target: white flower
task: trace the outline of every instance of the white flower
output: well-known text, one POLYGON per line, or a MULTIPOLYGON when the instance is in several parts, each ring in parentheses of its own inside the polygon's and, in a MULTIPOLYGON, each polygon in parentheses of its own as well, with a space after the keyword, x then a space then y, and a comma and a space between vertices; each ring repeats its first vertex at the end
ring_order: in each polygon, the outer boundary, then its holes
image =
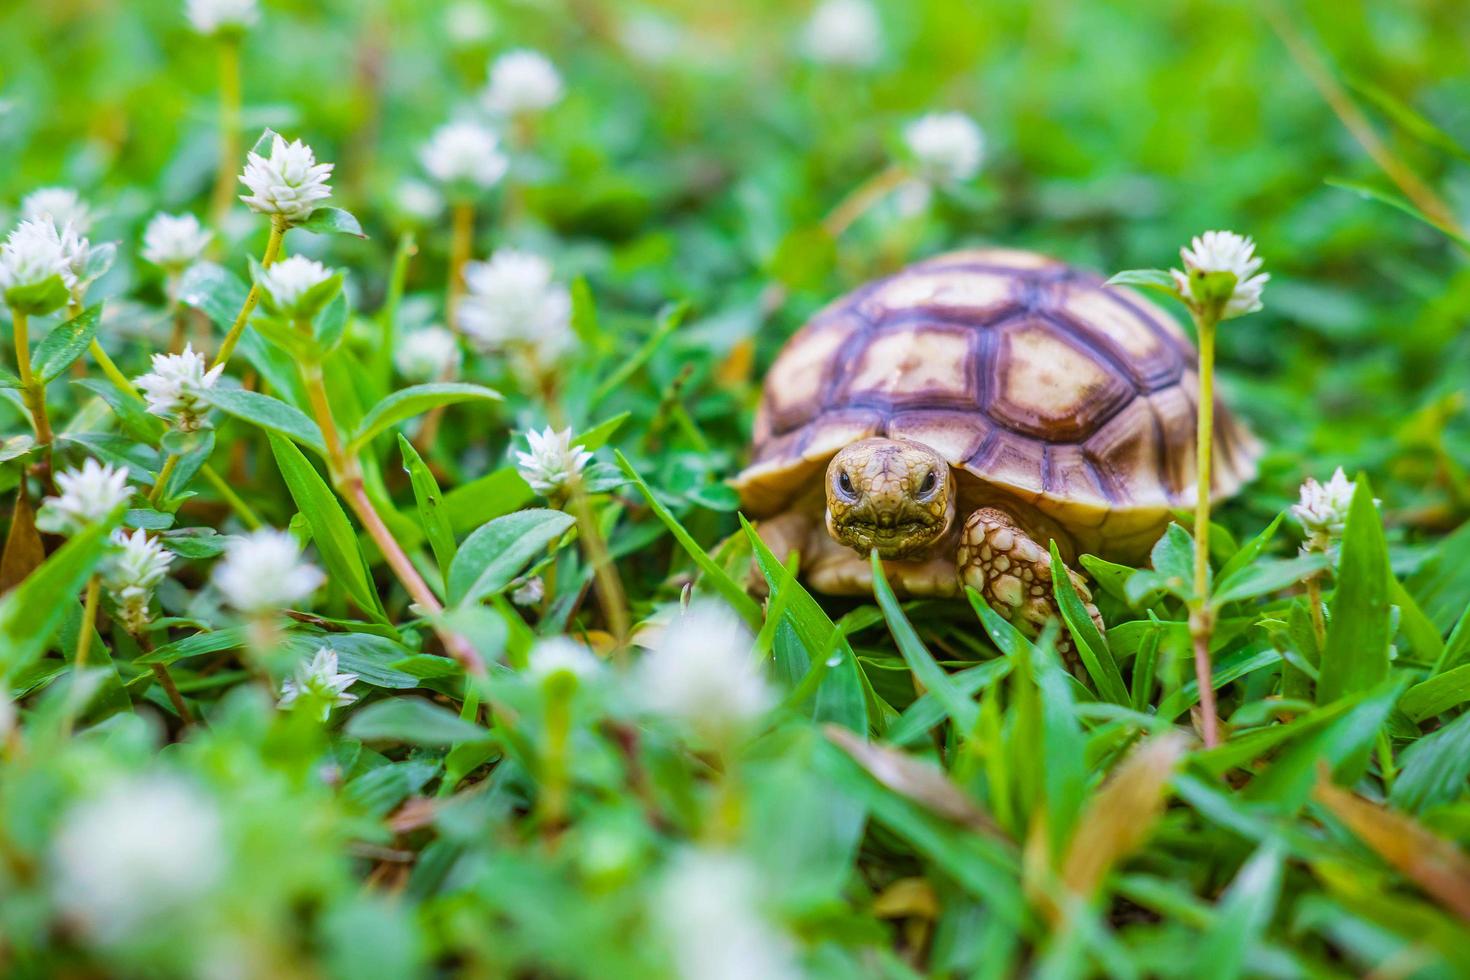
POLYGON ((193 350, 190 343, 181 354, 156 354, 152 356, 152 372, 133 379, 145 396, 148 412, 166 418, 173 418, 177 429, 184 431, 193 431, 199 428, 209 407, 203 400, 203 393, 213 387, 223 370, 224 364, 207 370, 205 358, 193 350))
POLYGON ((657 66, 670 63, 682 54, 687 42, 683 32, 678 23, 659 14, 646 10, 633 13, 622 25, 619 31, 619 42, 634 58, 647 64, 657 66))
POLYGON ((525 675, 532 680, 543 683, 556 674, 569 674, 581 682, 597 676, 603 665, 587 647, 564 636, 558 636, 539 641, 531 650, 525 675))
POLYGON ((742 621, 727 606, 710 600, 698 600, 667 626, 654 648, 640 663, 640 692, 644 705, 653 712, 677 720, 696 733, 715 741, 722 741, 737 733, 773 706, 774 696, 752 653, 752 637, 742 621))
POLYGON ((186 16, 196 32, 208 36, 229 32, 241 32, 255 25, 259 16, 257 0, 186 0, 186 16))
POLYGON ((295 319, 309 319, 330 299, 329 291, 320 289, 333 278, 334 273, 321 263, 301 255, 293 255, 261 270, 258 279, 262 292, 262 299, 268 309, 284 317, 295 319))
POLYGON ((325 576, 317 567, 303 560, 301 544, 291 534, 273 529, 260 529, 247 536, 233 540, 226 548, 224 558, 214 569, 213 583, 232 607, 248 614, 260 614, 287 607, 312 595, 325 582, 325 576))
POLYGON ((483 4, 474 0, 461 0, 449 6, 445 11, 443 21, 445 31, 451 44, 460 47, 472 47, 483 44, 493 35, 495 27, 494 21, 483 4))
POLYGON ((539 433, 533 430, 525 432, 530 452, 517 451, 518 468, 521 475, 538 494, 550 495, 563 489, 580 474, 593 455, 581 446, 572 444, 570 427, 558 433, 549 427, 539 433))
POLYGON ((970 117, 958 112, 930 113, 910 123, 904 130, 905 142, 914 159, 920 176, 931 183, 940 184, 962 182, 973 178, 980 170, 984 151, 983 132, 970 117))
POLYGON ((76 301, 80 302, 87 286, 106 271, 111 265, 115 248, 110 242, 96 247, 69 222, 60 229, 58 236, 67 266, 67 272, 63 277, 76 301))
POLYGON ((1190 247, 1180 249, 1185 271, 1171 270, 1176 286, 1186 301, 1204 301, 1209 298, 1200 294, 1202 277, 1217 273, 1232 273, 1235 278, 1234 288, 1224 305, 1220 319, 1230 319, 1262 309, 1262 290, 1270 277, 1266 274, 1256 274, 1264 261, 1254 255, 1255 244, 1250 238, 1228 231, 1209 231, 1192 239, 1190 247))
POLYGON ((347 693, 347 688, 358 679, 358 675, 338 672, 338 654, 327 648, 319 648, 311 662, 298 664, 295 677, 283 683, 278 706, 282 709, 305 703, 311 711, 316 712, 319 720, 326 721, 333 707, 342 706, 355 702, 358 696, 347 693))
POLYGON ((149 538, 145 530, 138 529, 130 536, 121 528, 113 532, 112 540, 117 549, 102 565, 102 582, 119 608, 122 622, 125 628, 136 635, 149 621, 148 606, 155 587, 163 580, 174 557, 158 540, 149 538))
POLYGON ((489 82, 482 99, 491 112, 507 115, 544 110, 557 103, 563 95, 563 84, 557 70, 545 56, 535 51, 523 49, 509 52, 500 56, 491 66, 489 82))
POLYGON ((430 222, 439 216, 443 209, 444 202, 438 191, 428 183, 420 180, 406 179, 398 183, 394 202, 399 212, 406 217, 422 223, 430 222))
POLYGON ((882 25, 874 8, 867 0, 824 0, 812 13, 803 31, 803 48, 808 57, 815 62, 853 67, 869 67, 882 56, 882 25))
POLYGON ((688 849, 676 856, 655 894, 653 913, 661 935, 673 958, 676 975, 684 980, 788 980, 795 980, 802 975, 795 958, 795 945, 789 936, 770 922, 761 908, 761 877, 747 861, 735 854, 720 851, 688 849))
POLYGON ((179 272, 198 260, 212 238, 212 232, 202 227, 198 219, 192 214, 175 215, 159 212, 149 222, 143 235, 142 257, 149 262, 171 272, 179 272))
POLYGON ((467 293, 461 297, 457 310, 459 326, 484 350, 491 351, 516 343, 528 345, 537 350, 543 360, 550 360, 571 345, 574 339, 570 328, 571 302, 569 291, 554 281, 551 264, 542 256, 503 247, 495 252, 488 261, 466 263, 464 276, 467 293))
POLYGON ((116 469, 109 464, 99 464, 97 460, 88 458, 80 469, 65 470, 56 474, 55 481, 61 492, 60 496, 46 498, 43 504, 43 529, 66 533, 75 533, 90 524, 107 518, 116 508, 128 501, 132 493, 127 483, 128 472, 125 467, 116 469))
POLYGON ((77 803, 65 813, 53 842, 51 886, 58 904, 80 927, 104 944, 124 940, 137 929, 172 916, 205 899, 224 875, 227 862, 218 806, 198 788, 175 776, 160 773, 117 780, 90 799, 77 803))
POLYGON ((422 383, 450 379, 458 373, 462 355, 457 338, 447 329, 436 325, 408 333, 401 338, 394 353, 394 361, 400 374, 411 382, 422 383))
POLYGON ((461 121, 446 124, 438 128, 421 151, 420 158, 425 170, 440 183, 484 190, 494 186, 507 172, 509 161, 501 151, 498 136, 489 128, 473 122, 461 121))
POLYGON ((54 223, 48 218, 22 221, 0 246, 0 291, 37 285, 59 275, 70 287, 72 276, 68 258, 54 223))
POLYGON ((512 603, 523 607, 538 606, 545 598, 545 582, 539 575, 527 579, 510 593, 512 603))
POLYGON ((239 198, 258 213, 282 215, 288 222, 299 223, 308 219, 319 203, 330 197, 331 189, 327 181, 333 169, 332 163, 317 163, 312 149, 299 140, 288 143, 278 134, 273 137, 270 156, 263 157, 253 151, 248 154, 247 164, 239 179, 252 192, 239 198))
POLYGON ((1301 549, 1308 553, 1334 554, 1341 540, 1356 487, 1355 481, 1348 480, 1342 468, 1338 467, 1329 481, 1325 485, 1310 477, 1301 485, 1299 502, 1291 507, 1291 512, 1306 532, 1306 539, 1301 549))
POLYGON ((71 223, 79 234, 85 235, 91 230, 93 215, 90 208, 75 189, 59 186, 38 189, 27 196, 21 203, 21 218, 31 221, 49 219, 59 229, 71 223))

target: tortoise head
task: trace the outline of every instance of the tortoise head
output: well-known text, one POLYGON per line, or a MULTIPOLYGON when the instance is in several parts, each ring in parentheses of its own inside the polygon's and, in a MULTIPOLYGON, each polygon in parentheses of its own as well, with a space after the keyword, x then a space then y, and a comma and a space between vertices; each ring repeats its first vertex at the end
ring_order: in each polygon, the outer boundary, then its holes
POLYGON ((949 533, 956 515, 955 484, 947 460, 926 445, 904 440, 870 438, 853 444, 840 451, 829 464, 826 476, 826 524, 831 537, 865 557, 875 548, 884 560, 916 558, 949 533))

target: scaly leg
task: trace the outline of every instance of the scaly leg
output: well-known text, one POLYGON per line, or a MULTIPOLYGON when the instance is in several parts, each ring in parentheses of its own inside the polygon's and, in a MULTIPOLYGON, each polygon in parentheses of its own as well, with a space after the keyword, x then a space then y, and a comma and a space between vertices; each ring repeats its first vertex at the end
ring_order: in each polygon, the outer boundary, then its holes
MULTIPOLYGON (((785 563, 793 551, 800 555, 803 567, 811 561, 810 545, 817 522, 805 513, 787 512, 770 519, 759 521, 755 530, 779 562, 785 563)), ((768 593, 768 584, 757 562, 753 558, 746 583, 747 592, 764 598, 768 593)))

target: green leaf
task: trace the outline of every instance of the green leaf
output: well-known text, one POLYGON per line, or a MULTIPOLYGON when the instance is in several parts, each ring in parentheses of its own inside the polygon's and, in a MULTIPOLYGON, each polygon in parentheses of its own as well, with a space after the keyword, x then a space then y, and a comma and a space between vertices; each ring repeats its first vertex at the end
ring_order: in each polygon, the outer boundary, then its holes
POLYGON ((885 576, 882 562, 875 551, 870 557, 873 573, 874 594, 905 662, 920 684, 937 698, 954 722, 961 737, 967 737, 975 728, 979 714, 979 708, 975 701, 961 693, 955 686, 948 674, 934 659, 905 615, 885 576))
POLYGON ((388 621, 351 523, 336 496, 314 467, 294 444, 274 433, 268 433, 271 449, 292 498, 311 532, 312 539, 334 581, 340 584, 357 606, 381 622, 388 621))
POLYGON ((1197 975, 1208 980, 1231 980, 1244 975, 1248 954, 1258 946, 1272 920, 1280 894, 1283 868, 1281 847, 1273 842, 1262 846, 1241 869, 1222 897, 1215 922, 1202 939, 1195 962, 1197 975))
POLYGON ((69 608, 77 606, 79 593, 106 550, 115 520, 92 523, 71 537, 53 554, 0 600, 0 678, 8 679, 43 653, 69 608))
POLYGON ((286 436, 325 457, 326 452, 321 431, 315 423, 301 411, 278 399, 259 393, 236 388, 224 388, 217 386, 204 393, 205 398, 213 405, 227 414, 244 420, 271 432, 286 436))
POLYGON ((1285 517, 1285 511, 1277 514, 1264 530, 1235 552, 1219 571, 1218 578, 1222 584, 1234 574, 1254 562, 1274 539, 1285 517))
POLYGON ((1222 576, 1211 596, 1211 601, 1217 606, 1277 591, 1295 585, 1328 566, 1327 558, 1319 553, 1290 559, 1254 562, 1243 566, 1228 577, 1222 576))
POLYGON ((1323 705, 1347 694, 1375 687, 1388 673, 1392 629, 1389 612, 1389 564, 1381 519, 1365 474, 1359 474, 1344 533, 1339 563, 1337 587, 1331 605, 1332 614, 1320 668, 1317 701, 1323 705))
POLYGON ((1110 649, 1079 597, 1055 541, 1051 541, 1051 567, 1054 597, 1079 655, 1099 694, 1112 703, 1126 705, 1132 702, 1110 649))
POLYGON ((451 710, 417 697, 395 697, 372 703, 355 712, 344 727, 347 735, 366 741, 380 741, 425 746, 451 745, 459 742, 489 738, 490 733, 485 729, 461 718, 451 710))
POLYGON ((1167 270, 1151 269, 1139 269, 1119 272, 1106 281, 1106 286, 1118 286, 1139 287, 1162 293, 1175 298, 1180 298, 1179 290, 1172 276, 1167 270))
POLYGON ((1429 146, 1456 157, 1465 162, 1470 162, 1470 153, 1455 138, 1417 111, 1383 88, 1361 77, 1350 75, 1345 80, 1350 87, 1375 105, 1399 127, 1412 136, 1429 146))
POLYGON ((1398 706, 1402 712, 1417 723, 1444 712, 1470 700, 1470 664, 1465 664, 1432 677, 1409 688, 1405 693, 1398 706))
POLYGON ((1410 746, 1401 757, 1401 771, 1388 798, 1394 806, 1418 814, 1431 807, 1451 803, 1464 798, 1466 781, 1470 776, 1470 712, 1460 715, 1444 727, 1427 735, 1410 746))
POLYGON ((978 591, 967 586, 966 593, 971 605, 994 644, 1005 656, 1010 657, 1029 652, 1033 649, 1031 642, 1012 624, 993 610, 978 591))
POLYGON ((31 371, 43 382, 49 382, 59 376, 86 351, 95 336, 100 319, 101 305, 94 305, 70 319, 54 327, 33 351, 31 359, 31 371))
POLYGON ((622 386, 642 367, 648 362, 667 339, 681 324, 688 313, 689 305, 682 302, 670 306, 661 313, 653 331, 646 341, 626 360, 607 376, 594 392, 589 402, 589 407, 595 407, 609 394, 622 386))
POLYGON ((342 234, 364 239, 368 237, 364 232, 357 218, 351 213, 341 208, 330 206, 319 206, 313 210, 307 220, 295 226, 308 231, 323 234, 342 234))
POLYGON ((457 543, 448 516, 443 495, 435 478, 410 441, 400 433, 398 439, 405 470, 409 476, 416 503, 420 526, 427 537, 444 581, 448 581, 450 567, 457 550, 457 543))
POLYGON ((1361 182, 1329 177, 1324 182, 1329 186, 1352 192, 1365 199, 1373 200, 1386 205, 1412 217, 1434 228, 1462 246, 1470 248, 1470 238, 1432 218, 1406 199, 1392 193, 1361 182))
POLYGON ((543 554, 573 526, 574 518, 562 512, 548 509, 528 509, 492 520, 471 534, 459 548, 450 566, 447 584, 448 600, 453 605, 475 603, 508 587, 525 566, 543 554))
POLYGON ((181 278, 179 288, 179 302, 203 311, 218 328, 229 330, 248 296, 248 286, 238 275, 213 262, 198 262, 189 268, 181 278))
POLYGON ((17 390, 23 387, 22 383, 18 377, 2 366, 0 366, 0 389, 8 389, 17 390))
POLYGON ((1160 578, 1158 584, 1169 593, 1187 601, 1195 598, 1194 579, 1195 543, 1187 531, 1177 523, 1170 523, 1151 552, 1151 565, 1160 578))
POLYGON ((457 382, 440 382, 412 386, 395 392, 377 404, 365 415, 348 441, 347 452, 354 455, 374 437, 396 424, 439 406, 469 401, 497 402, 503 400, 502 396, 492 389, 477 385, 457 382))

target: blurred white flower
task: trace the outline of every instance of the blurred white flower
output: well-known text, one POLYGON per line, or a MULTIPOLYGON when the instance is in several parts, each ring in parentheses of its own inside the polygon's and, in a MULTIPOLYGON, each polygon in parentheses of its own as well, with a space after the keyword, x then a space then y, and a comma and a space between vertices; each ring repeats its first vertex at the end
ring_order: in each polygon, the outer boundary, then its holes
POLYGON ((774 705, 774 695, 752 654, 753 639, 744 623, 726 605, 710 600, 696 600, 665 628, 653 649, 639 664, 640 695, 647 709, 678 721, 693 732, 717 742, 733 737, 774 705))
POLYGON ((602 670, 602 663, 586 646, 564 636, 556 636, 539 641, 531 650, 525 675, 532 680, 543 683, 555 675, 561 673, 570 674, 579 681, 586 681, 596 676, 602 670))
POLYGON ((485 105, 490 111, 504 115, 511 115, 544 110, 559 102, 563 93, 563 83, 554 65, 543 54, 530 50, 522 49, 504 53, 491 65, 489 82, 482 98, 485 105))
POLYGON ((206 359, 188 344, 181 354, 154 354, 151 359, 152 371, 133 380, 145 396, 147 411, 155 415, 173 419, 175 427, 182 431, 196 431, 200 426, 209 406, 203 399, 203 393, 212 388, 222 372, 224 364, 206 370, 206 359))
POLYGON ((527 579, 510 593, 512 603, 523 607, 538 606, 545 598, 545 582, 540 576, 534 576, 527 579))
POLYGON ((59 275, 70 287, 72 276, 70 266, 58 231, 50 218, 40 218, 21 222, 0 246, 0 292, 13 288, 34 286, 59 275))
POLYGON ((228 861, 218 807, 201 789, 173 775, 160 773, 115 780, 94 797, 77 803, 64 814, 52 845, 52 889, 59 906, 87 933, 104 944, 122 941, 137 929, 162 919, 204 899, 222 879, 228 861))
POLYGON ((957 112, 930 113, 910 123, 904 130, 904 139, 921 178, 935 184, 957 183, 969 180, 978 173, 983 160, 984 140, 980 127, 967 115, 957 112))
POLYGON ((1266 274, 1256 274, 1264 261, 1254 255, 1254 242, 1249 238, 1230 231, 1215 230, 1192 239, 1191 244, 1180 252, 1185 270, 1170 270, 1175 283, 1185 300, 1207 301, 1210 297, 1201 294, 1203 278, 1215 273, 1231 273, 1235 278, 1234 288, 1224 304, 1221 319, 1228 319, 1254 312, 1262 308, 1261 298, 1264 286, 1271 278, 1266 274))
POLYGON ((871 66, 881 57, 883 49, 882 25, 875 9, 867 0, 823 0, 812 13, 803 32, 803 48, 808 58, 819 63, 861 68, 871 66))
POLYGON ((327 181, 333 169, 332 163, 317 163, 312 149, 299 140, 288 143, 278 134, 273 137, 269 158, 251 151, 248 155, 246 166, 239 179, 252 192, 239 198, 257 213, 283 216, 289 223, 299 223, 308 219, 319 203, 330 197, 331 189, 327 181))
POLYGON ((445 203, 437 190, 425 181, 413 179, 405 179, 397 185, 394 201, 396 208, 403 216, 421 223, 431 222, 441 214, 445 203))
POLYGON ((768 920, 761 907, 761 877, 745 858, 733 853, 711 850, 687 849, 674 858, 655 895, 653 913, 665 944, 672 954, 676 975, 684 980, 784 980, 801 976, 792 939, 768 920))
POLYGON ((235 539, 227 545, 223 559, 213 570, 213 583, 231 607, 248 614, 261 614, 288 607, 311 596, 325 582, 325 576, 317 567, 303 560, 301 544, 289 533, 273 529, 259 529, 247 536, 235 539))
POLYGON ((460 188, 487 189, 495 185, 507 172, 509 161, 502 151, 496 133, 488 127, 469 121, 447 123, 438 128, 421 151, 420 158, 425 170, 440 183, 460 188))
POLYGON ((933 196, 933 187, 925 180, 911 179, 900 184, 893 193, 893 203, 895 212, 902 218, 916 217, 929 209, 933 196))
POLYGON ((621 26, 618 37, 623 47, 636 59, 650 65, 664 65, 679 57, 687 43, 684 32, 676 21, 648 10, 634 12, 621 26))
POLYGON ((579 475, 593 456, 580 445, 571 444, 571 428, 558 432, 549 427, 540 432, 531 429, 525 433, 530 452, 516 451, 519 473, 537 493, 547 497, 566 488, 573 479, 579 475))
POLYGON ((75 301, 80 303, 87 287, 108 269, 112 264, 115 247, 111 242, 95 246, 70 223, 61 228, 58 234, 68 271, 64 277, 75 301))
POLYGON ((130 535, 122 529, 115 529, 111 539, 117 548, 103 563, 101 572, 103 584, 118 607, 122 624, 130 632, 137 634, 149 621, 148 606, 155 587, 165 576, 175 555, 164 549, 160 541, 150 538, 144 529, 137 529, 130 535))
POLYGON ((93 221, 92 211, 76 190, 68 187, 57 186, 38 189, 25 197, 21 205, 21 217, 25 220, 34 221, 48 218, 59 229, 70 223, 82 236, 90 232, 93 221))
POLYGON ((333 280, 335 273, 319 262, 301 255, 293 255, 260 270, 258 281, 261 288, 263 305, 272 312, 289 319, 308 319, 320 309, 336 290, 321 288, 333 280))
POLYGON ((206 36, 230 32, 240 32, 252 27, 258 21, 259 13, 257 0, 186 0, 186 15, 195 31, 206 36))
POLYGON ((554 281, 551 264, 542 256, 502 247, 487 261, 465 263, 464 276, 467 293, 460 298, 457 310, 459 327, 482 349, 492 351, 517 343, 533 346, 546 361, 552 359, 574 343, 570 327, 571 301, 568 290, 554 281))
POLYGON ((401 376, 412 382, 419 383, 448 380, 457 375, 462 357, 458 340, 452 332, 440 326, 434 325, 407 333, 400 338, 394 354, 394 361, 401 376))
POLYGON ((283 709, 302 704, 315 713, 320 721, 326 721, 332 708, 355 702, 359 698, 345 690, 358 679, 358 675, 338 672, 338 654, 327 648, 319 648, 311 662, 298 664, 294 678, 283 682, 278 706, 283 709))
POLYGON ((61 492, 59 496, 46 497, 37 523, 46 530, 67 534, 76 533, 92 523, 105 519, 118 507, 128 501, 132 493, 127 483, 128 470, 101 463, 89 457, 80 469, 63 470, 55 475, 55 483, 61 492))
POLYGON ((461 0, 450 5, 445 11, 443 21, 445 31, 450 43, 458 47, 473 47, 482 45, 494 35, 495 23, 484 3, 473 0, 461 0))
POLYGON ((1341 541, 1356 486, 1356 482, 1347 479, 1342 468, 1338 467, 1329 481, 1324 484, 1310 477, 1301 485, 1299 502, 1291 507, 1291 513, 1301 525, 1306 535, 1302 548, 1303 552, 1333 555, 1341 541))
POLYGON ((159 212, 149 222, 144 233, 141 254, 145 260, 170 272, 180 272, 198 260, 213 237, 212 232, 204 228, 193 214, 176 215, 159 212))

